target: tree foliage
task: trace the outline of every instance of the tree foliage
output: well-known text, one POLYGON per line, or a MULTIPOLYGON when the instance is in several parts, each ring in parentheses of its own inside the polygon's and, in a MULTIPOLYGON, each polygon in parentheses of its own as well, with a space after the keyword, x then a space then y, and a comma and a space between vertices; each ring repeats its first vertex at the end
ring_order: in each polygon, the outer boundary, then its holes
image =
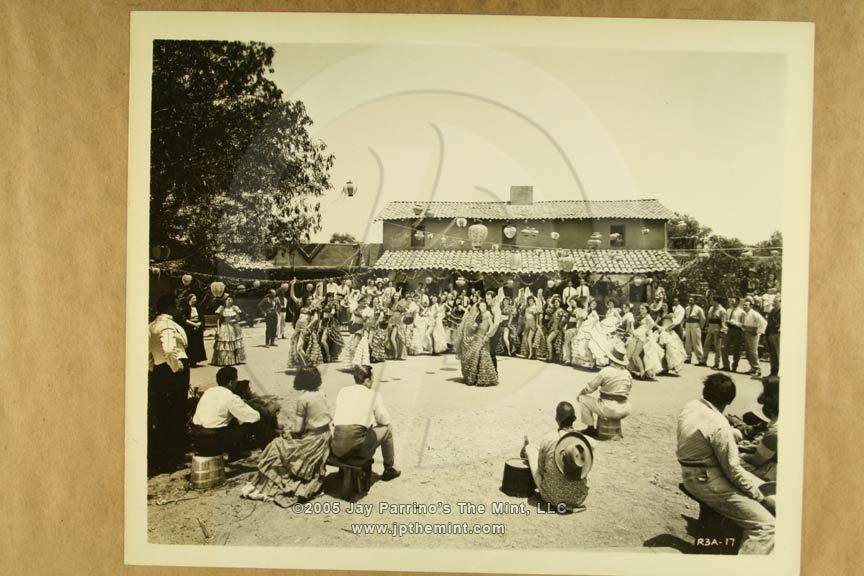
POLYGON ((272 72, 273 48, 260 43, 205 41, 158 41, 154 42, 151 118, 151 213, 150 224, 151 244, 167 244, 175 254, 192 251, 212 255, 220 253, 258 254, 266 246, 295 244, 308 241, 311 234, 320 230, 321 216, 318 198, 330 188, 329 171, 334 161, 324 144, 311 138, 307 129, 312 123, 302 102, 284 100, 280 89, 266 75, 272 72))
POLYGON ((351 234, 347 233, 333 233, 330 239, 330 243, 356 244, 359 242, 356 237, 351 234))

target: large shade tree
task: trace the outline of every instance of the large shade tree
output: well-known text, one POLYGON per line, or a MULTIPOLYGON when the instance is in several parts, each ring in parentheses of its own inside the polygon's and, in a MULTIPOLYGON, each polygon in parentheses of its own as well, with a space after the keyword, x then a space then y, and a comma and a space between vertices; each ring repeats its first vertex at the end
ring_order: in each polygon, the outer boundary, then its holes
POLYGON ((285 100, 280 89, 269 78, 275 49, 260 43, 208 41, 155 41, 153 48, 151 135, 150 237, 152 245, 165 244, 177 255, 195 253, 208 258, 222 254, 255 254, 274 246, 288 246, 308 241, 311 234, 320 230, 320 208, 318 199, 330 186, 328 174, 334 160, 322 142, 314 140, 307 130, 312 123, 302 102, 285 100))

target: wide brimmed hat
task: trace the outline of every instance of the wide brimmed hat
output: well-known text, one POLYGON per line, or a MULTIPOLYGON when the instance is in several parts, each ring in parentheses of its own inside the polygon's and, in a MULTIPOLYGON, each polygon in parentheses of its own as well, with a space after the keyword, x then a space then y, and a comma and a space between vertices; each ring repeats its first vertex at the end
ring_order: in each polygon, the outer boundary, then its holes
POLYGON ((560 437, 555 447, 554 457, 557 468, 568 480, 582 480, 587 477, 593 465, 593 449, 588 438, 576 431, 571 431, 560 437))
POLYGON ((628 364, 627 353, 624 344, 619 341, 615 341, 608 352, 608 356, 611 361, 623 366, 627 366, 628 364))

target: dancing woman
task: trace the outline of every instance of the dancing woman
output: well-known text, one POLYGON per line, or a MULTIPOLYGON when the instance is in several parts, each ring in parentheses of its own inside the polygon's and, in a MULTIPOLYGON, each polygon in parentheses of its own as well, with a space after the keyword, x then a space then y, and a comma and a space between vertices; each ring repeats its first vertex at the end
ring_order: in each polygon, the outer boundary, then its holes
POLYGON ((213 357, 211 364, 217 366, 229 366, 246 362, 246 355, 240 323, 241 309, 235 305, 231 296, 225 295, 224 304, 214 311, 218 318, 213 357))
POLYGON ((538 304, 537 300, 531 293, 530 289, 526 287, 526 303, 523 314, 522 349, 522 355, 527 359, 534 359, 534 345, 539 323, 539 317, 542 317, 540 310, 542 305, 542 301, 538 304))
POLYGON ((493 363, 489 348, 489 331, 493 322, 492 315, 485 301, 481 301, 466 314, 465 332, 462 344, 461 365, 463 377, 466 384, 470 386, 496 386, 498 382, 498 375, 493 363))

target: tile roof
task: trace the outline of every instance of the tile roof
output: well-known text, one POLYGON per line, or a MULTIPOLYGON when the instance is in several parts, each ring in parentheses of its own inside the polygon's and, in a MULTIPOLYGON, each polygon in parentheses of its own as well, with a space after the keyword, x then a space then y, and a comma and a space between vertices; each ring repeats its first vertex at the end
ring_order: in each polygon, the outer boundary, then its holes
POLYGON ((389 270, 430 270, 435 269, 493 273, 547 273, 560 271, 559 255, 571 255, 574 259, 573 272, 587 272, 617 274, 642 273, 676 270, 679 264, 666 250, 621 250, 599 249, 560 250, 546 249, 524 250, 419 250, 387 250, 377 262, 375 268, 389 270))
POLYGON ((515 220, 538 219, 556 220, 567 219, 609 219, 613 218, 630 219, 665 220, 673 218, 676 214, 654 199, 643 199, 639 200, 621 200, 587 201, 578 200, 540 201, 525 205, 512 205, 507 202, 431 202, 395 201, 388 204, 375 220, 392 220, 421 218, 434 219, 449 219, 459 217, 483 220, 515 220))

